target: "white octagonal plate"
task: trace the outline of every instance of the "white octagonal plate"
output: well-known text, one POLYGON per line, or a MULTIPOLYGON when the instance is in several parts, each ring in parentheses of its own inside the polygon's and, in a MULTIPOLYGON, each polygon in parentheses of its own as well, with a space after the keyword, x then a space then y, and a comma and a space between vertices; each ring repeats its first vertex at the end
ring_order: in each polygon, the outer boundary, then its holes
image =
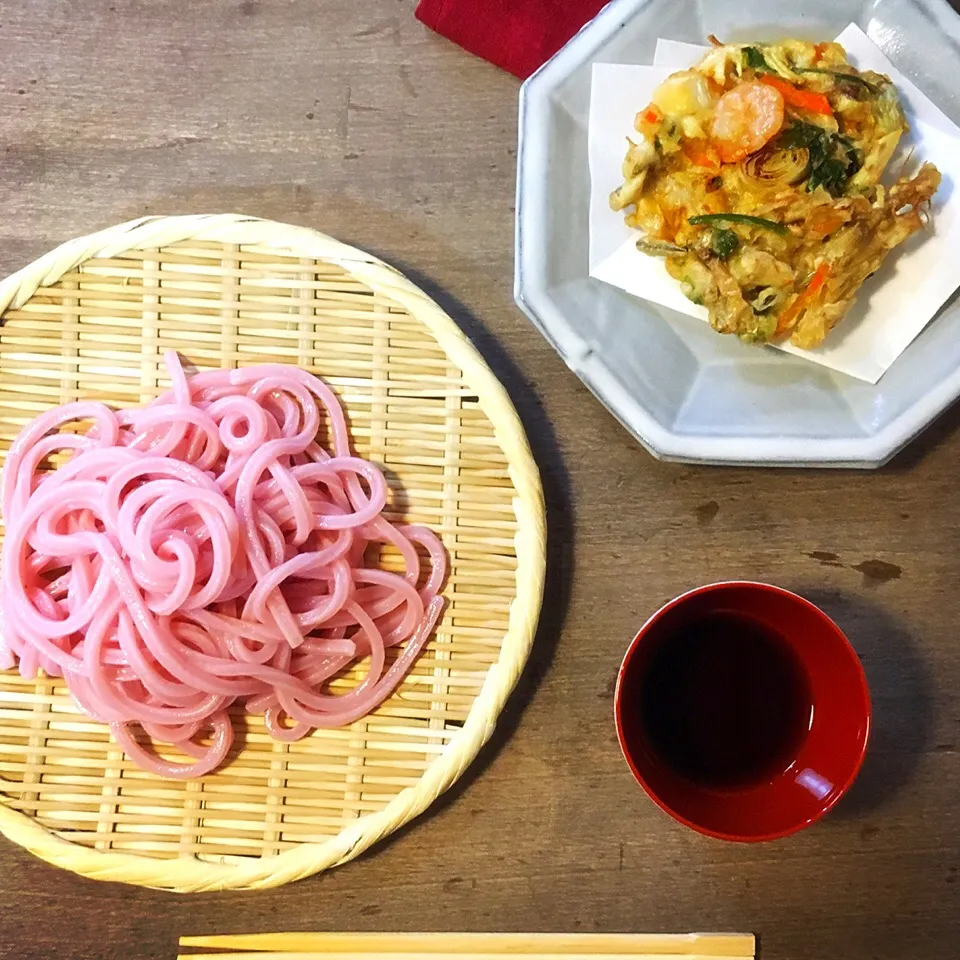
POLYGON ((704 323, 631 296, 588 276, 588 198, 587 124, 592 62, 651 63, 657 37, 701 43, 711 32, 729 41, 795 36, 819 40, 834 37, 850 22, 856 22, 903 73, 912 79, 955 122, 960 123, 960 85, 956 81, 960 52, 960 17, 942 0, 685 0, 615 0, 523 86, 520 99, 515 296, 518 304, 610 412, 653 454, 666 459, 710 463, 875 467, 883 464, 960 396, 960 303, 956 294, 875 386, 776 351, 748 346, 716 334, 704 323))

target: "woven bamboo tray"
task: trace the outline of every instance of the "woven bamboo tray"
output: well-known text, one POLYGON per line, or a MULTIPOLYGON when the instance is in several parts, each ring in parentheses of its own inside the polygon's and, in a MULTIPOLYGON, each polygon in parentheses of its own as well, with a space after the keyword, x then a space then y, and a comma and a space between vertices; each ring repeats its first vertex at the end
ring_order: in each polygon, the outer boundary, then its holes
POLYGON ((0 673, 0 832, 45 860, 87 876, 185 892, 277 886, 347 861, 418 814, 457 779, 489 736, 528 655, 540 607, 544 569, 544 511, 538 475, 515 411, 500 383, 447 314, 389 265, 314 231, 256 219, 226 215, 142 219, 71 241, 0 283, 0 451, 5 451, 24 422, 52 405, 92 398, 119 404, 145 403, 167 387, 161 353, 172 347, 200 369, 274 362, 293 363, 317 373, 338 392, 347 412, 357 453, 382 464, 392 489, 391 511, 440 532, 451 558, 446 610, 430 644, 398 691, 371 716, 347 728, 319 731, 295 744, 274 742, 258 719, 237 714, 237 742, 224 768, 193 783, 163 780, 135 768, 111 739, 106 727, 79 714, 59 680, 24 681, 15 672, 0 673))

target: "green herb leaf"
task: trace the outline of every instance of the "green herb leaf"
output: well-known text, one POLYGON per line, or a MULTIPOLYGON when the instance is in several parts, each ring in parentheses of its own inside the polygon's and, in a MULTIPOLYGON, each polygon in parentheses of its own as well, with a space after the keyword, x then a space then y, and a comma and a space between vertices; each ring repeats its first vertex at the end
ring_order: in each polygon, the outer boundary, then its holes
POLYGON ((844 135, 837 134, 836 139, 843 147, 846 153, 848 166, 852 168, 849 173, 850 177, 862 167, 863 159, 861 153, 850 138, 844 135))
POLYGON ((746 66, 754 70, 772 72, 761 51, 757 47, 749 46, 743 49, 746 66))
POLYGON ((830 193, 835 196, 840 196, 847 179, 847 167, 841 160, 834 158, 827 158, 812 169, 808 183, 808 190, 812 190, 821 185, 830 193))
POLYGON ((795 120, 778 138, 778 145, 785 147, 804 147, 809 150, 810 168, 807 190, 811 191, 821 185, 834 196, 842 196, 849 180, 860 168, 863 162, 859 152, 849 137, 829 132, 815 124, 795 120))
POLYGON ((739 245, 739 239, 733 231, 727 228, 717 228, 713 232, 711 248, 716 255, 721 259, 726 260, 735 252, 739 245))
POLYGON ((818 126, 804 121, 796 120, 778 137, 778 145, 785 147, 804 147, 813 150, 817 149, 824 150, 827 132, 818 126))
POLYGON ((782 235, 788 232, 785 225, 763 218, 749 215, 733 213, 716 213, 697 215, 689 218, 688 222, 692 225, 710 225, 720 223, 736 223, 761 227, 782 235))

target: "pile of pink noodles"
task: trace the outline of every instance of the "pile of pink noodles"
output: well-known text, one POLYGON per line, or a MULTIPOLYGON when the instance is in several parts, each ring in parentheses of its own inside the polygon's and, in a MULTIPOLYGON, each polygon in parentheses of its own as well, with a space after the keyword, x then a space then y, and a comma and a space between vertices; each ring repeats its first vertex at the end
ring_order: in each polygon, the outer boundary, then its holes
POLYGON ((186 778, 206 774, 222 763, 234 739, 228 707, 240 699, 248 712, 262 714, 273 738, 296 741, 314 728, 342 726, 367 714, 393 691, 427 642, 444 604, 438 595, 446 572, 446 555, 437 537, 423 527, 391 525, 382 515, 389 490, 377 466, 351 455, 346 421, 334 393, 318 379, 294 366, 270 365, 185 376, 175 352, 165 356, 174 387, 145 408, 113 410, 96 401, 69 403, 39 416, 24 428, 7 454, 2 480, 2 507, 6 528, 0 573, 0 669, 18 664, 22 676, 62 676, 81 710, 109 725, 120 745, 139 766, 166 777, 186 778), (368 566, 364 558, 370 544, 392 544, 404 559, 403 575, 368 566), (330 693, 328 681, 356 661, 364 661, 364 678, 345 693, 330 693), (193 762, 173 762, 158 755, 147 741, 174 745, 193 762), (62 450, 70 457, 54 471, 39 469, 47 457, 62 450), (61 432, 65 424, 93 421, 85 434, 61 432), (430 573, 422 580, 419 547, 430 558, 430 573), (388 667, 386 649, 406 644, 388 667), (320 429, 329 437, 330 451, 317 444, 320 429))

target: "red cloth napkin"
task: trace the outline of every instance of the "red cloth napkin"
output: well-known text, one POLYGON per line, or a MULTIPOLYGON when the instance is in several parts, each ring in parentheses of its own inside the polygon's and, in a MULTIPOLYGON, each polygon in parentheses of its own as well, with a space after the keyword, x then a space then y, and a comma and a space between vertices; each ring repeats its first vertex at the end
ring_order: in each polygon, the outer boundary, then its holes
POLYGON ((415 15, 421 22, 471 52, 524 79, 532 73, 563 46, 576 32, 606 5, 607 0, 420 0, 415 15))

